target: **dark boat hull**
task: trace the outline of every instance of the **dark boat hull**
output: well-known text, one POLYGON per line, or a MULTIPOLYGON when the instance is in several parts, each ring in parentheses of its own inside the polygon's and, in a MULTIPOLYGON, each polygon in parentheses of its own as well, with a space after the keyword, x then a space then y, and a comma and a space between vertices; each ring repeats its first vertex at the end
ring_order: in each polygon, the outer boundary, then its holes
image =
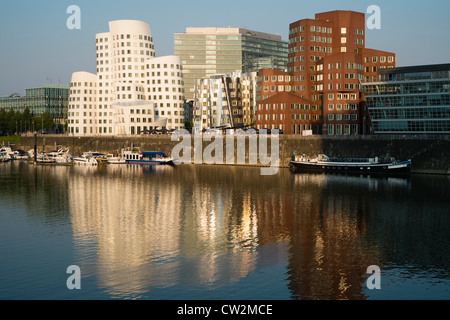
POLYGON ((160 161, 142 160, 126 160, 127 165, 128 164, 137 165, 173 165, 173 161, 172 160, 166 161, 160 161))
POLYGON ((359 166, 351 165, 334 164, 330 163, 324 164, 307 163, 291 161, 290 167, 293 172, 300 173, 338 173, 361 174, 409 174, 411 171, 411 162, 409 161, 398 163, 375 164, 371 165, 357 165, 359 166))

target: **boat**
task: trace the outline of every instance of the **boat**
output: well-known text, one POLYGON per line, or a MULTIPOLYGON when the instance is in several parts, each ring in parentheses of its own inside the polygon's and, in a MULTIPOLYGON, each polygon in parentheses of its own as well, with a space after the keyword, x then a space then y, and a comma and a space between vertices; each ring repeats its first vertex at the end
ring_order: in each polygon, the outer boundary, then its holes
POLYGON ((17 160, 28 160, 29 158, 29 154, 23 150, 22 150, 18 149, 20 150, 15 150, 14 153, 14 158, 17 160))
POLYGON ((36 158, 36 163, 39 164, 52 164, 56 163, 56 160, 52 158, 51 158, 45 153, 40 153, 42 154, 38 154, 36 158))
POLYGON ((120 155, 121 156, 116 156, 113 154, 107 154, 106 159, 108 164, 125 164, 127 163, 125 158, 124 158, 120 155))
POLYGON ((0 149, 0 152, 3 152, 9 159, 10 160, 15 160, 15 156, 14 152, 11 147, 3 145, 0 149))
POLYGON ((62 164, 71 164, 73 160, 72 159, 72 155, 67 151, 69 150, 60 149, 57 151, 53 151, 46 153, 48 157, 55 160, 55 163, 62 164))
POLYGON ((293 156, 289 166, 293 172, 324 172, 349 173, 368 174, 373 173, 396 174, 406 174, 411 172, 412 161, 410 160, 398 162, 394 159, 368 158, 352 158, 348 159, 334 158, 330 158, 327 156, 322 154, 315 158, 311 159, 304 156, 293 156))
POLYGON ((84 154, 89 157, 93 157, 97 162, 98 165, 102 165, 107 164, 107 155, 103 154, 104 153, 94 152, 91 151, 89 152, 84 153, 84 154))
POLYGON ((86 153, 78 157, 73 158, 73 163, 77 165, 85 165, 96 166, 98 165, 98 161, 93 156, 86 153))
POLYGON ((4 151, 0 151, 0 163, 5 163, 10 161, 11 159, 8 153, 4 151))
POLYGON ((173 157, 167 157, 163 152, 157 151, 142 151, 138 148, 127 148, 122 150, 121 156, 125 159, 127 164, 150 165, 173 165, 173 157))

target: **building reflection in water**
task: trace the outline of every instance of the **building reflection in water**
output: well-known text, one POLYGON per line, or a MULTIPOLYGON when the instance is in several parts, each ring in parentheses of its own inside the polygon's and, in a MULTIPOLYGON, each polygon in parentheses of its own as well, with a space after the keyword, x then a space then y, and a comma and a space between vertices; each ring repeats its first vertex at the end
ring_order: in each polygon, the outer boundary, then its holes
POLYGON ((75 172, 69 180, 69 195, 74 235, 79 247, 92 251, 92 241, 96 242, 95 252, 79 252, 87 260, 81 270, 96 266, 92 273, 97 274, 100 282, 114 296, 138 296, 146 291, 149 286, 169 286, 177 281, 175 269, 179 266, 175 258, 179 249, 181 222, 180 216, 182 213, 179 200, 180 186, 174 184, 168 185, 160 177, 160 170, 173 168, 160 167, 154 173, 154 179, 145 179, 144 167, 112 166, 104 169, 91 167, 74 167, 75 172))
MULTIPOLYGON (((377 191, 379 180, 356 177, 342 179, 321 175, 293 175, 283 170, 276 176, 260 176, 257 168, 231 168, 184 166, 174 167, 109 166, 105 168, 74 167, 68 183, 69 199, 74 235, 82 269, 87 276, 96 274, 102 286, 113 296, 138 298, 154 288, 165 288, 173 286, 215 288, 241 280, 263 265, 274 265, 283 260, 287 266, 286 281, 293 299, 363 299, 367 266, 381 264, 379 247, 368 245, 365 239, 367 220, 373 210, 370 197, 377 191), (272 244, 280 244, 287 247, 287 255, 265 254, 263 248, 272 244)), ((400 188, 407 188, 404 181, 399 180, 400 188)))
POLYGON ((86 167, 74 167, 69 182, 69 197, 74 235, 85 276, 97 274, 101 283, 115 297, 137 297, 153 287, 163 288, 178 285, 203 286, 213 287, 239 280, 254 269, 257 255, 254 251, 256 245, 257 229, 255 207, 250 198, 250 191, 242 195, 237 208, 232 188, 219 182, 214 186, 197 180, 196 172, 191 170, 175 172, 178 168, 169 167, 111 166, 106 168, 86 167))

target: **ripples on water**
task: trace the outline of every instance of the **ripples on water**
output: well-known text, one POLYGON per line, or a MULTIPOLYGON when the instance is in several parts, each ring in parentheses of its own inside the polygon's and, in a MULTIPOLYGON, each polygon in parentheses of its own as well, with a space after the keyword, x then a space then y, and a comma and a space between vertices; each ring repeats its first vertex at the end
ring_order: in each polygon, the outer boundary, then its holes
POLYGON ((190 166, 168 167, 115 166, 101 167, 37 167, 21 162, 0 165, 0 281, 0 299, 339 299, 391 299, 414 298, 445 299, 449 297, 450 243, 449 189, 450 181, 447 177, 414 176, 410 179, 305 175, 294 175, 283 169, 275 176, 261 176, 259 168, 190 166), (82 291, 74 292, 66 288, 66 267, 74 264, 80 266, 82 273, 82 291), (366 268, 377 264, 382 270, 382 290, 368 290, 366 268))

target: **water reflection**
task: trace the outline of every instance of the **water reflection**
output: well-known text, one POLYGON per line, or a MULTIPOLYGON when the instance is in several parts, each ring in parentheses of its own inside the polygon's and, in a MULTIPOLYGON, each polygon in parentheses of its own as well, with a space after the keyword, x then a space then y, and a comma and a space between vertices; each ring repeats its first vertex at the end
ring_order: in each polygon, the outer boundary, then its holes
POLYGON ((96 256, 91 257, 80 252, 80 256, 89 257, 85 266, 94 265, 103 287, 107 287, 112 295, 142 295, 150 288, 183 285, 213 288, 232 283, 249 275, 261 263, 274 263, 278 261, 264 261, 257 249, 273 243, 289 243, 287 279, 292 298, 305 299, 365 299, 366 268, 370 265, 384 266, 383 256, 387 249, 380 241, 378 223, 385 213, 398 213, 404 206, 400 199, 409 197, 412 189, 410 179, 330 176, 320 175, 292 175, 285 170, 275 177, 260 177, 254 169, 205 167, 144 167, 112 166, 101 170, 94 168, 75 168, 68 184, 73 230, 82 248, 91 248, 82 244, 84 238, 91 242, 94 234, 97 245, 96 256))
MULTIPOLYGON (((157 167, 128 166, 86 167, 36 167, 28 165, 16 165, 9 168, 0 166, 1 182, 8 181, 8 188, 2 183, 2 194, 7 193, 18 201, 24 196, 29 211, 47 221, 49 216, 57 216, 57 221, 71 224, 77 262, 86 278, 95 278, 99 289, 116 298, 149 298, 156 289, 175 288, 161 299, 184 298, 186 289, 197 289, 204 293, 212 289, 217 291, 241 282, 246 284, 236 295, 237 300, 246 289, 252 297, 288 299, 369 299, 375 294, 366 289, 368 265, 378 265, 390 275, 401 269, 416 273, 430 281, 449 282, 450 266, 450 217, 448 213, 450 178, 444 177, 414 176, 410 179, 325 175, 294 175, 283 169, 275 176, 261 176, 258 168, 201 166, 157 167), (285 267, 283 283, 289 290, 288 296, 271 296, 274 283, 257 283, 250 280, 256 274, 271 272, 281 265, 285 267)), ((203 295, 192 298, 209 298, 203 295)))

